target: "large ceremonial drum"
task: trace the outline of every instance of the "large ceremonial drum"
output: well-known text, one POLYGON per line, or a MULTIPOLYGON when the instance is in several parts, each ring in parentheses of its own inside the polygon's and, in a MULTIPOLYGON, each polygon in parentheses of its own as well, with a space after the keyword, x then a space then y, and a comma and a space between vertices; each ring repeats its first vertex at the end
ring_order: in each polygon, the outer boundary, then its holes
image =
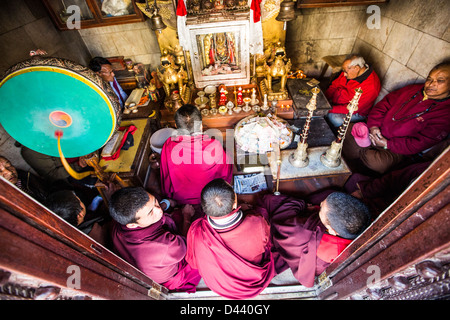
POLYGON ((35 151, 52 156, 59 157, 57 138, 55 132, 62 131, 61 148, 64 156, 69 158, 86 155, 99 149, 108 141, 116 130, 120 121, 120 105, 117 97, 110 86, 100 77, 88 68, 65 59, 35 57, 12 66, 5 74, 0 83, 0 123, 13 138, 25 146, 35 151))

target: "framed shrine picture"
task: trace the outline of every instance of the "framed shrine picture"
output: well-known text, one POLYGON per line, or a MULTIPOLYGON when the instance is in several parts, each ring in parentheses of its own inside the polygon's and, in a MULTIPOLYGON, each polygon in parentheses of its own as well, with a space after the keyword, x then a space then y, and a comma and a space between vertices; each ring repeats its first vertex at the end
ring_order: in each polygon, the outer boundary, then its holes
POLYGON ((249 20, 236 20, 234 21, 229 21, 187 25, 191 41, 190 44, 190 53, 195 85, 198 88, 202 88, 208 85, 215 85, 224 84, 229 86, 248 84, 250 79, 249 46, 249 20))

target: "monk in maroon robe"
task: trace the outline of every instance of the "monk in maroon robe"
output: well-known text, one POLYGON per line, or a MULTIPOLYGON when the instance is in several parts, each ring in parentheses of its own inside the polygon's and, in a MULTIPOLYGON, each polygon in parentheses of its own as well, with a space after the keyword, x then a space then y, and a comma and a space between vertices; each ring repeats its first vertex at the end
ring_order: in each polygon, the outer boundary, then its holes
POLYGON ((189 104, 183 106, 176 111, 175 116, 175 120, 178 135, 167 140, 163 146, 161 154, 160 174, 161 176, 161 191, 163 197, 172 198, 179 204, 200 204, 200 195, 203 188, 210 181, 217 178, 222 178, 231 184, 233 165, 233 158, 227 156, 220 141, 213 139, 202 133, 202 119, 200 111, 194 106, 189 104))
POLYGON ((139 187, 135 188, 130 187, 117 190, 110 199, 110 214, 115 221, 112 232, 112 237, 114 250, 125 260, 140 270, 153 280, 171 290, 180 291, 194 292, 201 278, 197 270, 192 268, 185 260, 186 248, 186 239, 178 233, 175 223, 168 215, 164 213, 155 197, 139 187))
POLYGON ((374 177, 363 175, 359 173, 354 173, 346 182, 344 186, 345 191, 350 194, 363 201, 371 210, 373 219, 377 217, 392 203, 399 197, 402 192, 406 190, 411 183, 429 167, 432 161, 428 161, 424 162, 414 163, 406 167, 391 171, 379 177, 374 177))
POLYGON ((363 173, 369 169, 380 174, 405 167, 414 156, 424 153, 449 137, 450 131, 450 62, 445 62, 435 66, 430 72, 424 84, 411 84, 392 92, 388 94, 372 108, 367 118, 368 144, 361 144, 361 138, 352 135, 352 125, 349 126, 342 149, 342 154, 353 172, 363 173))
POLYGON ((244 213, 237 205, 237 198, 232 187, 222 179, 215 179, 206 185, 201 194, 202 203, 201 204, 206 216, 193 222, 188 232, 188 250, 186 258, 189 264, 198 269, 206 285, 213 291, 224 297, 231 299, 246 299, 255 297, 268 286, 275 273, 274 263, 270 247, 270 228, 265 218, 260 214, 254 211, 244 213))
MULTIPOLYGON (((370 223, 370 214, 368 208, 359 200, 347 194, 339 192, 331 192, 321 204, 320 209, 313 207, 308 207, 304 201, 283 195, 276 196, 267 194, 263 199, 263 205, 268 212, 270 219, 272 238, 275 250, 279 253, 286 263, 285 268, 290 267, 296 279, 303 285, 307 287, 313 287, 316 276, 321 274, 325 269, 370 223)), ((283 268, 278 268, 277 273, 283 272, 283 268)))

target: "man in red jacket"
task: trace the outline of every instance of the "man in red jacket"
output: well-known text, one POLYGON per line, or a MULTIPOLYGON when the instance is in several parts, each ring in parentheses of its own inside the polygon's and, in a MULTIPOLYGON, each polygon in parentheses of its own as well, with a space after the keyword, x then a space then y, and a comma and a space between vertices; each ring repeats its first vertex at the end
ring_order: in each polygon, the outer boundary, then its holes
POLYGON ((358 55, 351 55, 346 58, 342 65, 342 72, 332 83, 325 93, 332 107, 327 116, 328 120, 332 123, 333 126, 338 127, 342 124, 345 117, 348 112, 347 106, 355 94, 355 89, 361 88, 363 92, 359 101, 358 110, 352 116, 351 122, 365 121, 370 110, 381 89, 380 81, 374 70, 366 64, 364 58, 358 55))
POLYGON ((368 142, 364 147, 358 142, 362 137, 355 137, 351 134, 352 128, 348 128, 342 151, 344 156, 347 161, 355 163, 355 167, 359 163, 359 159, 364 166, 378 173, 382 174, 405 162, 408 157, 426 151, 448 137, 450 129, 450 61, 436 65, 430 72, 424 84, 415 84, 409 85, 390 93, 374 106, 369 114, 367 122, 368 142))
POLYGON ((224 297, 231 299, 247 299, 255 297, 268 286, 275 273, 274 261, 270 247, 270 227, 265 217, 255 210, 248 210, 244 212, 237 204, 237 197, 232 186, 222 179, 215 179, 205 186, 201 194, 202 207, 207 216, 195 220, 188 231, 186 260, 193 268, 197 268, 205 283, 211 290, 224 297))

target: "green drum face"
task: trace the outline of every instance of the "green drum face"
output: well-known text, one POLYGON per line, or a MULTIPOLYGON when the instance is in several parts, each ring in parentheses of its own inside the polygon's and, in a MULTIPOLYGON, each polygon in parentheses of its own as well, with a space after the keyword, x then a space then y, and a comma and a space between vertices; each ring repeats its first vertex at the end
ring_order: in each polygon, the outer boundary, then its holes
MULTIPOLYGON (((22 67, 10 73, 0 82, 0 122, 5 129, 14 139, 31 149, 47 155, 59 157, 56 134, 57 130, 62 131, 61 146, 64 157, 76 157, 85 155, 100 149, 110 138, 116 129, 118 118, 116 102, 111 97, 111 93, 102 88, 98 79, 90 79, 82 74, 63 68, 46 65, 22 67)), ((96 74, 88 73, 93 78, 96 74)))

